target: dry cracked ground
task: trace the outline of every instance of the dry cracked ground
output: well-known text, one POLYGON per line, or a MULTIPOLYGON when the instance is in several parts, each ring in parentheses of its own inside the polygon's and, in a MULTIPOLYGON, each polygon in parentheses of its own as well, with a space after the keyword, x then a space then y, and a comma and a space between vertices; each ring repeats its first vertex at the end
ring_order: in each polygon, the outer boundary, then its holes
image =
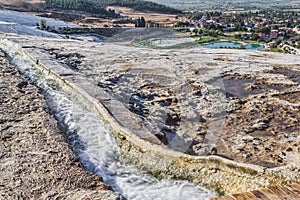
POLYGON ((0 199, 106 199, 120 199, 120 196, 112 191, 111 187, 104 184, 99 176, 93 173, 85 171, 78 157, 73 153, 64 136, 58 127, 56 120, 50 113, 43 96, 31 81, 21 75, 9 61, 1 51, 0 54, 0 157, 0 199))
POLYGON ((127 128, 134 131, 142 127, 155 136, 151 141, 173 149, 195 155, 203 155, 216 154, 240 162, 255 164, 267 167, 278 167, 299 161, 300 127, 299 123, 300 117, 300 56, 253 51, 220 49, 216 50, 206 49, 171 49, 167 50, 140 48, 125 45, 106 43, 95 43, 84 41, 43 39, 24 37, 9 36, 9 38, 17 42, 33 55, 46 64, 54 61, 62 68, 70 70, 65 76, 71 77, 77 74, 94 83, 94 90, 106 92, 108 99, 99 98, 99 101, 105 105, 119 122, 125 124, 132 118, 137 119, 133 125, 127 128), (124 117, 118 110, 114 110, 110 102, 111 99, 117 100, 123 104, 129 113, 124 117))

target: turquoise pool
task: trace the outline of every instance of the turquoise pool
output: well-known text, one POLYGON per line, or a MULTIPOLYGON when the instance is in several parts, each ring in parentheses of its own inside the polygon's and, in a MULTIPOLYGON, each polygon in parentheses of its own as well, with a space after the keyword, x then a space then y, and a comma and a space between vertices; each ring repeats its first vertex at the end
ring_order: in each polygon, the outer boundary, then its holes
POLYGON ((261 50, 265 47, 263 45, 257 44, 252 44, 242 45, 241 43, 235 42, 214 42, 212 43, 201 45, 196 46, 196 48, 225 48, 242 49, 246 49, 257 50, 261 50))

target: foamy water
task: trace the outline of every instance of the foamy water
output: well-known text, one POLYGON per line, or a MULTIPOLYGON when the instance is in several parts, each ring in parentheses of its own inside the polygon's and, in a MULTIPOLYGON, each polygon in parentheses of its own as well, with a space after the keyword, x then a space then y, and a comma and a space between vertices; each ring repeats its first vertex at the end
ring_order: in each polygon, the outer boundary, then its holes
MULTIPOLYGON (((29 61, 25 61, 23 56, 12 53, 11 56, 14 57, 14 62, 20 71, 36 83, 44 92, 48 104, 52 112, 58 120, 60 124, 66 128, 66 134, 74 151, 79 157, 87 170, 92 171, 102 176, 105 183, 110 185, 118 192, 128 199, 143 200, 157 200, 162 199, 166 200, 170 199, 175 200, 193 199, 202 200, 208 199, 215 196, 210 190, 194 185, 187 181, 165 180, 158 180, 132 166, 124 165, 119 161, 120 154, 120 150, 111 133, 105 127, 103 123, 94 113, 89 111, 79 102, 69 97, 62 92, 54 88, 53 84, 51 84, 51 80, 46 80, 35 71, 29 61)), ((16 47, 11 46, 6 48, 11 50, 16 47)))
POLYGON ((3 21, 0 21, 0 25, 15 25, 16 23, 7 22, 3 21))
POLYGON ((111 133, 105 129, 103 122, 99 120, 95 114, 88 111, 81 105, 79 103, 72 101, 62 94, 56 91, 51 94, 48 93, 47 98, 51 107, 55 107, 54 112, 59 121, 65 125, 68 130, 67 134, 72 144, 74 150, 84 164, 87 170, 95 172, 103 177, 105 182, 113 187, 117 191, 124 195, 127 199, 179 199, 207 199, 213 195, 209 190, 196 186, 186 181, 180 181, 164 180, 160 181, 150 176, 148 176, 131 166, 122 165, 119 160, 120 150, 114 140, 111 133))

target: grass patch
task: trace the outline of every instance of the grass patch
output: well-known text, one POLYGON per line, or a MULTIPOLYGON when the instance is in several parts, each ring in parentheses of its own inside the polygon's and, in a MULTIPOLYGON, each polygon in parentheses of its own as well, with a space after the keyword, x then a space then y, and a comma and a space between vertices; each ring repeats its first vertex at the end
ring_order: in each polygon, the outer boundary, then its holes
POLYGON ((219 39, 214 37, 209 36, 205 36, 205 37, 200 38, 198 41, 199 44, 208 43, 212 42, 219 41, 219 39))
POLYGON ((250 44, 264 44, 264 42, 257 40, 243 39, 237 38, 233 36, 220 36, 220 40, 221 39, 229 41, 240 42, 250 44))
POLYGON ((139 41, 135 41, 132 43, 134 46, 145 47, 150 47, 151 45, 151 44, 150 40, 137 40, 139 41))
POLYGON ((270 48, 268 51, 272 52, 285 53, 285 51, 281 49, 276 47, 277 48, 270 48))

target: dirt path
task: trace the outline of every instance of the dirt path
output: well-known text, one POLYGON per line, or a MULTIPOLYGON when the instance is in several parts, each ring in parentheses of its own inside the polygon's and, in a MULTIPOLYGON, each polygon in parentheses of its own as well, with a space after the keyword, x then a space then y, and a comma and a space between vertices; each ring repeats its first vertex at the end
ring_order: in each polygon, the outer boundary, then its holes
POLYGON ((29 80, 25 78, 11 65, 2 52, 0 52, 0 199, 102 199, 120 199, 119 195, 113 192, 110 187, 104 184, 99 176, 93 173, 85 171, 79 160, 71 150, 62 133, 58 128, 56 120, 50 115, 44 97, 40 94, 38 90, 29 80))

